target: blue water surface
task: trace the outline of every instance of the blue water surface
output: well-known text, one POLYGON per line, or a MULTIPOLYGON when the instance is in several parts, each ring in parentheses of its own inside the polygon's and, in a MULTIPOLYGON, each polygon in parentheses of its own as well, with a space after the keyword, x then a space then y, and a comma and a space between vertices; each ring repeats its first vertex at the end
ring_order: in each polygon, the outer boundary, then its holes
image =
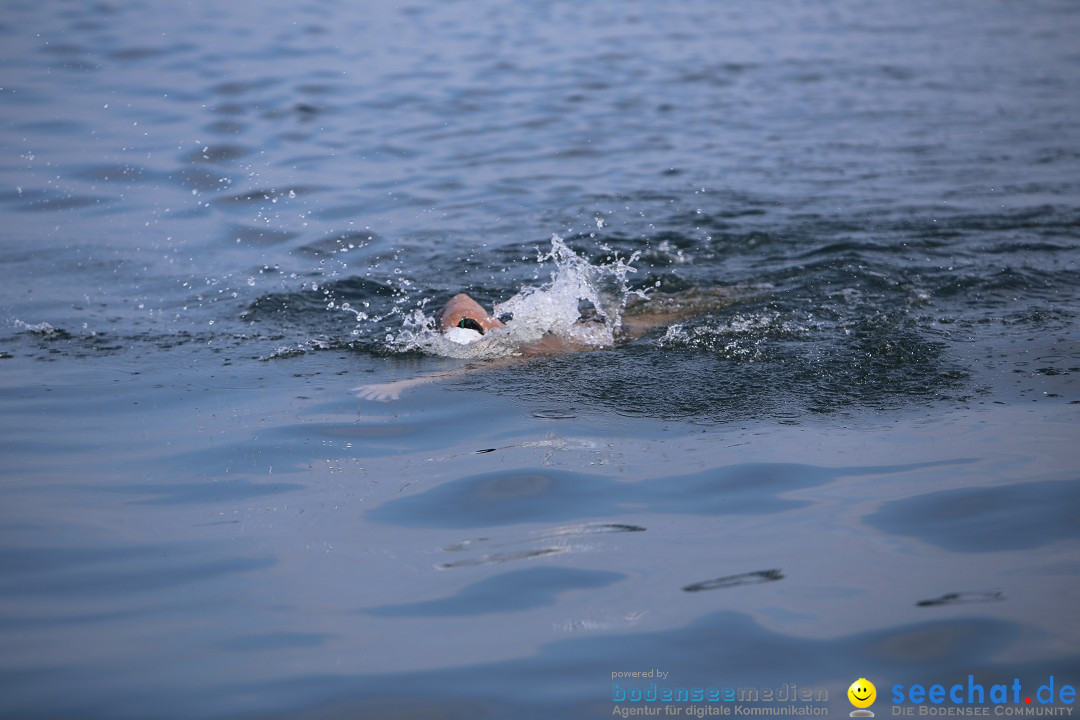
POLYGON ((1080 271, 1080 5, 1067 0, 915 2, 442 2, 10 2, 0 17, 0 718, 606 718, 625 686, 658 681, 617 674, 661 670, 670 687, 807 688, 825 696, 807 704, 835 716, 850 712, 845 689, 859 677, 878 684, 877 714, 893 713, 891 686, 963 682, 1080 685, 1080 435, 1080 271), (552 234, 594 265, 632 257, 631 290, 698 300, 688 311, 612 348, 491 365, 414 388, 388 404, 357 399, 350 388, 463 369, 464 362, 400 349, 405 318, 464 290, 488 305, 550 280, 552 234))

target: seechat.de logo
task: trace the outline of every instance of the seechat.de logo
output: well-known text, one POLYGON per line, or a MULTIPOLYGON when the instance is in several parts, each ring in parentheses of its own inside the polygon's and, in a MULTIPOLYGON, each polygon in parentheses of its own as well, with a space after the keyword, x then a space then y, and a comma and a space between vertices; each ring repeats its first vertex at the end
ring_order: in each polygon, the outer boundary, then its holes
POLYGON ((860 678, 852 683, 847 692, 848 698, 851 703, 856 709, 850 713, 850 717, 874 717, 874 713, 868 709, 876 700, 876 688, 871 682, 864 678, 860 678))

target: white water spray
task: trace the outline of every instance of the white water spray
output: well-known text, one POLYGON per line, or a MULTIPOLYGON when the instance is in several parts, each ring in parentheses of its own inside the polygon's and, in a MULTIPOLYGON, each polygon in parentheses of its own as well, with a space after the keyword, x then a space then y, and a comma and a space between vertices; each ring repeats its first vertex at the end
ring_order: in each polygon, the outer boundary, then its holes
POLYGON ((639 291, 630 291, 626 285, 627 276, 636 270, 631 266, 639 254, 635 253, 627 259, 616 257, 611 263, 594 265, 570 249, 558 235, 552 235, 550 251, 538 254, 538 263, 554 262, 555 266, 548 282, 538 287, 525 287, 507 301, 494 305, 494 316, 504 319, 507 327, 491 330, 477 341, 464 344, 454 341, 438 331, 435 319, 419 308, 406 317, 401 331, 387 337, 388 347, 400 351, 418 351, 442 356, 468 359, 506 357, 519 354, 521 347, 549 336, 573 345, 600 348, 612 346, 615 342, 627 300, 632 295, 645 296, 639 291))

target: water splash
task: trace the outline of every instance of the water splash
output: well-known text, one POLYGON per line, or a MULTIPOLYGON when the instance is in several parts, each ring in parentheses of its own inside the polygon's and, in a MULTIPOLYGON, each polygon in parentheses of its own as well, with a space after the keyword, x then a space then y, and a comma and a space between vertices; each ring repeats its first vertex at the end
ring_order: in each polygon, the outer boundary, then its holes
POLYGON ((782 342, 811 340, 815 334, 827 330, 826 325, 817 319, 800 314, 762 311, 758 312, 736 313, 721 319, 709 319, 703 322, 679 322, 667 327, 663 336, 658 339, 657 346, 666 349, 685 349, 708 352, 731 359, 754 362, 768 359, 766 349, 782 342))
POLYGON ((61 329, 56 328, 47 322, 35 324, 30 324, 18 319, 14 319, 13 324, 17 330, 32 335, 48 338, 55 338, 67 336, 67 332, 61 329))
POLYGON ((402 329, 387 336, 387 346, 396 352, 418 351, 442 356, 469 359, 507 357, 521 354, 522 348, 550 337, 571 345, 597 348, 610 347, 616 342, 627 300, 634 296, 645 297, 644 293, 627 289, 627 276, 636 271, 632 265, 638 256, 637 252, 625 260, 616 254, 611 262, 594 265, 568 247, 559 235, 552 235, 550 251, 538 253, 538 263, 554 262, 555 266, 548 282, 536 287, 526 286, 509 299, 494 306, 494 315, 505 321, 506 327, 490 331, 477 341, 467 344, 453 342, 438 331, 435 317, 427 314, 423 308, 412 310, 404 319, 402 329))

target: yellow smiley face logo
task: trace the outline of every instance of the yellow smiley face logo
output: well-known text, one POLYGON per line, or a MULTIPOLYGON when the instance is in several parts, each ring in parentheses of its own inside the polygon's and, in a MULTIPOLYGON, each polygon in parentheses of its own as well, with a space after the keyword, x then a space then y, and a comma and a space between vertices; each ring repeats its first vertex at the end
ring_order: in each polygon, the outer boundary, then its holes
POLYGON ((848 689, 848 697, 851 704, 857 708, 866 708, 872 705, 876 698, 876 688, 872 683, 864 678, 860 678, 851 685, 848 689))

